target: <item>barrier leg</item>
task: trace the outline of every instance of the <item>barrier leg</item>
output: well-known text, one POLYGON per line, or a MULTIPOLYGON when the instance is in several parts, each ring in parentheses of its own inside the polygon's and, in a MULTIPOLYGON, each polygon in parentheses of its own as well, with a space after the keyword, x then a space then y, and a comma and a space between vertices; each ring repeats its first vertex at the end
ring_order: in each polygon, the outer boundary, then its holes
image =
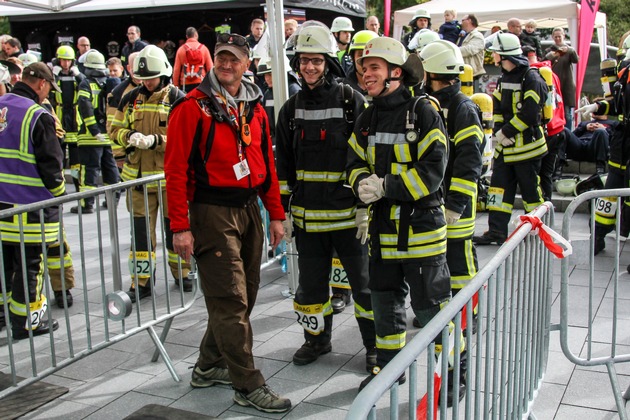
MULTIPOLYGON (((174 318, 169 318, 165 323, 164 328, 161 335, 159 339, 161 344, 165 342, 165 341, 171 326, 173 319, 174 318)), ((156 347, 156 349, 152 357, 151 362, 156 362, 158 359, 160 355, 160 351, 156 347)))
POLYGON ((176 372, 171 359, 159 338, 153 327, 151 325, 147 330, 156 347, 156 349, 161 355, 171 375, 176 382, 180 382, 181 380, 176 372))

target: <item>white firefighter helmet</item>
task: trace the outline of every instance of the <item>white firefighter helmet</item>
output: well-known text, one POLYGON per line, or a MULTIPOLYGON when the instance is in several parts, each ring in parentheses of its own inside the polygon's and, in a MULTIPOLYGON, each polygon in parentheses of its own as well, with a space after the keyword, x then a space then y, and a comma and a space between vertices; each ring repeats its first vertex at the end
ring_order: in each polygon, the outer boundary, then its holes
POLYGON ((332 33, 336 33, 342 31, 353 32, 355 31, 352 25, 352 23, 350 19, 346 17, 338 17, 333 20, 333 21, 330 29, 332 33))
POLYGON ((168 77, 172 75, 172 67, 168 61, 166 54, 162 49, 154 45, 148 45, 140 51, 134 62, 134 67, 133 71, 134 75, 137 79, 144 80, 164 76, 168 77))
POLYGON ((494 38, 492 44, 487 50, 498 53, 499 55, 506 56, 522 55, 522 51, 520 42, 519 38, 515 35, 510 33, 503 33, 499 32, 494 38))
POLYGON ((93 69, 102 70, 106 69, 105 59, 103 55, 98 51, 93 49, 85 53, 85 59, 84 64, 85 68, 93 69))
POLYGON ((436 74, 462 74, 464 71, 464 61, 459 48, 451 42, 443 40, 437 40, 427 45, 420 53, 420 57, 425 71, 436 74))

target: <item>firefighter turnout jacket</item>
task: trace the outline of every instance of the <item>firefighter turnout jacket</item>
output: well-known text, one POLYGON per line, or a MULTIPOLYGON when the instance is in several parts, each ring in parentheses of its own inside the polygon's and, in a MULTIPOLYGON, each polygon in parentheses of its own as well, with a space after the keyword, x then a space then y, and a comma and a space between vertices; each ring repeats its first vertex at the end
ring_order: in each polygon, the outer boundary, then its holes
POLYGON ((506 164, 531 160, 540 158, 546 154, 547 148, 542 119, 542 108, 547 98, 547 85, 537 71, 526 66, 518 66, 512 71, 503 73, 493 94, 493 108, 494 132, 501 130, 506 137, 513 138, 515 142, 514 146, 507 147, 497 144, 494 155, 495 159, 502 152, 506 164))
POLYGON ((373 174, 384 179, 385 196, 373 204, 370 226, 370 246, 371 258, 382 258, 383 262, 400 262, 411 263, 442 259, 446 250, 446 225, 442 209, 442 196, 441 187, 447 163, 447 141, 442 117, 425 97, 410 100, 412 94, 402 85, 390 95, 374 98, 373 103, 358 119, 353 136, 349 140, 350 151, 347 166, 349 183, 358 196, 359 181, 373 174), (409 115, 413 115, 414 121, 409 120, 409 115), (410 124, 414 129, 405 127, 410 124))

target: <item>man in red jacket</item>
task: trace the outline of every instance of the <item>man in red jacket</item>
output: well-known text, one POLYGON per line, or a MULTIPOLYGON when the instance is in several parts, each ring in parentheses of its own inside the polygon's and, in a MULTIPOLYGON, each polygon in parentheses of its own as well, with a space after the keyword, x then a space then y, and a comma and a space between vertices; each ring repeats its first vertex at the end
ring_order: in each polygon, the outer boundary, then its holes
POLYGON ((213 62, 209 51, 207 47, 198 41, 198 32, 193 26, 186 29, 186 41, 177 51, 174 65, 173 82, 176 86, 186 92, 190 92, 199 85, 205 76, 213 66, 213 62))
POLYGON ((215 68, 177 105, 172 108, 167 131, 168 139, 165 161, 167 199, 175 252, 186 261, 195 256, 208 314, 208 327, 200 346, 200 354, 192 374, 191 386, 208 387, 218 383, 232 384, 235 390, 234 400, 237 404, 272 413, 289 411, 291 404, 289 399, 281 397, 268 387, 260 371, 254 367, 250 318, 259 287, 261 258, 264 234, 258 201, 259 196, 270 215, 269 231, 272 250, 276 247, 284 235, 282 222, 285 218, 277 179, 267 116, 260 102, 261 94, 257 86, 242 76, 249 65, 249 48, 245 38, 235 34, 219 34, 215 51, 215 68))
MULTIPOLYGON (((541 160, 541 167, 539 171, 540 183, 544 201, 550 201, 553 187, 552 181, 556 173, 561 174, 564 156, 559 152, 564 149, 565 137, 564 130, 566 123, 560 81, 558 77, 555 73, 550 72, 552 77, 553 89, 549 89, 549 98, 548 102, 551 102, 553 109, 553 115, 546 125, 546 138, 548 150, 548 154, 541 160)), ((525 44, 522 49, 528 60, 531 68, 535 68, 539 69, 545 67, 551 70, 551 61, 538 61, 535 48, 525 44)))

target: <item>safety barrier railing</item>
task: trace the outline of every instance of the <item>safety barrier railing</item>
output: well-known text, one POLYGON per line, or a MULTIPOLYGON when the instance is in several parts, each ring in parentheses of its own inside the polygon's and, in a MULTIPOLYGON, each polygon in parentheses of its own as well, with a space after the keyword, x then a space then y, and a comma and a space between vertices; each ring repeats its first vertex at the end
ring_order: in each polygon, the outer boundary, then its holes
POLYGON ((531 405, 541 385, 547 362, 549 342, 552 270, 548 245, 561 255, 570 253, 570 246, 564 250, 552 240, 563 240, 545 226, 553 226, 553 205, 548 202, 521 218, 520 224, 492 258, 464 288, 443 308, 359 394, 350 408, 346 418, 352 420, 381 417, 396 419, 402 414, 414 419, 448 418, 485 419, 512 419, 523 418, 531 414, 531 405), (453 370, 453 389, 459 389, 460 375, 467 385, 462 402, 455 396, 452 408, 447 409, 448 372, 450 365, 453 370), (408 404, 401 403, 400 386, 396 380, 408 370, 408 404), (467 343, 467 370, 463 374, 460 365, 460 348, 462 335, 467 343), (477 332, 473 335, 473 328, 464 328, 473 325, 473 306, 477 303, 477 332), (433 340, 441 334, 443 346, 442 353, 437 352, 433 340), (529 233, 538 233, 542 240, 529 233), (384 397, 389 389, 389 401, 384 397), (417 360, 426 360, 423 365, 417 360))
MULTIPOLYGON (((64 296, 64 309, 53 308, 54 300, 47 268, 44 275, 44 284, 42 292, 48 299, 47 319, 58 318, 60 329, 34 338, 30 331, 29 338, 15 341, 12 336, 8 301, 3 252, 0 247, 0 278, 3 304, 0 308, 5 314, 6 330, 0 333, 0 366, 9 368, 12 386, 0 392, 0 398, 10 394, 96 352, 146 330, 156 347, 151 361, 162 358, 174 380, 179 381, 179 377, 168 354, 163 345, 175 317, 187 311, 194 303, 198 289, 194 261, 191 268, 192 292, 188 293, 183 290, 184 281, 179 281, 179 287, 174 286, 168 263, 162 195, 164 184, 163 174, 149 177, 9 209, 0 212, 0 220, 30 212, 39 214, 42 230, 44 209, 58 205, 61 227, 58 238, 60 246, 62 291, 65 296, 66 285, 63 266, 64 236, 72 252, 75 271, 74 307, 69 309, 64 296), (127 270, 129 252, 134 250, 133 239, 134 235, 133 204, 129 199, 130 211, 118 209, 117 190, 126 190, 128 197, 132 190, 142 191, 146 209, 150 185, 156 188, 159 206, 156 230, 156 259, 150 258, 150 281, 153 285, 151 297, 132 305, 123 288, 123 277, 129 285, 131 266, 137 266, 139 261, 134 258, 127 270), (64 210, 71 204, 81 205, 79 200, 95 196, 96 214, 65 215, 64 210), (105 195, 107 212, 101 212, 100 198, 105 195), (162 329, 159 335, 156 329, 159 325, 162 329)), ((49 256, 42 234, 42 246, 43 266, 47 267, 49 256)), ((23 268, 25 261, 24 236, 21 231, 20 256, 23 268)), ((182 261, 178 260, 178 280, 182 280, 182 261)), ((151 244, 150 231, 147 220, 146 243, 151 244)), ((26 305, 29 326, 32 314, 30 308, 26 305)), ((25 229, 19 216, 20 230, 25 229)), ((23 284, 26 296, 27 285, 23 284)))
POLYGON ((580 299, 579 311, 580 315, 578 320, 575 311, 570 311, 570 303, 576 301, 576 290, 570 286, 570 266, 574 263, 564 259, 561 265, 560 324, 552 326, 560 330, 561 347, 566 357, 575 365, 589 367, 606 366, 619 416, 623 420, 629 418, 625 406, 630 397, 630 388, 622 393, 616 371, 616 364, 630 361, 630 354, 622 352, 628 341, 627 313, 625 309, 627 296, 620 286, 620 280, 627 282, 619 272, 621 243, 621 210, 625 204, 621 204, 621 198, 630 197, 630 188, 593 191, 587 192, 579 196, 570 203, 564 214, 562 230, 563 236, 571 240, 575 248, 582 251, 577 257, 584 264, 588 263, 588 298, 586 302, 580 299), (610 240, 606 246, 607 251, 613 251, 612 278, 595 275, 596 262, 594 257, 595 235, 590 233, 588 237, 572 237, 572 228, 578 219, 574 217, 579 206, 589 202, 589 217, 590 232, 595 232, 595 212, 599 211, 611 216, 615 214, 615 229, 609 237, 614 239, 614 247, 610 247, 610 240), (583 334, 586 329, 586 338, 583 346, 578 349, 571 349, 571 339, 578 331, 583 334), (600 300, 593 295, 598 287, 600 291, 604 285, 609 289, 605 309, 600 300), (598 320, 597 315, 600 310, 606 310, 606 314, 598 320))

